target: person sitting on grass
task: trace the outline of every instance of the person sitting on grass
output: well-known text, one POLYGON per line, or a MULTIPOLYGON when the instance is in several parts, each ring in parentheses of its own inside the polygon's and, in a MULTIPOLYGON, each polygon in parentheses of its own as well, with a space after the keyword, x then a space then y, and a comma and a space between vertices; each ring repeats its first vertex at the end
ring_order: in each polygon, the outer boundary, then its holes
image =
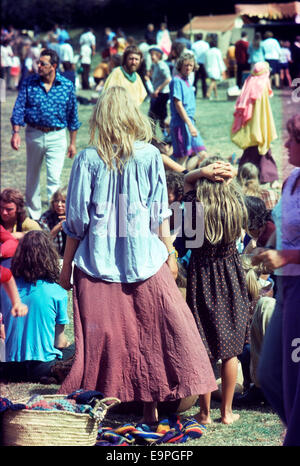
POLYGON ((37 222, 28 217, 26 211, 25 206, 25 202, 24 198, 22 194, 19 190, 11 188, 6 188, 1 192, 0 197, 0 224, 8 231, 17 239, 23 238, 26 232, 33 230, 41 230, 41 228, 37 222))
POLYGON ((52 240, 48 233, 41 231, 30 231, 20 241, 11 263, 11 271, 16 281, 17 289, 21 300, 28 308, 28 314, 15 320, 11 312, 11 305, 6 295, 1 292, 2 313, 6 336, 5 341, 6 362, 0 364, 2 376, 5 380, 14 381, 41 382, 42 378, 50 376, 52 366, 57 358, 62 359, 62 349, 68 346, 68 342, 64 332, 64 326, 69 323, 67 311, 68 297, 67 292, 58 285, 60 269, 59 264, 59 257, 52 240))
POLYGON ((237 179, 242 188, 245 195, 249 196, 253 196, 260 197, 264 201, 265 205, 268 210, 272 210, 278 202, 280 197, 278 191, 274 189, 268 189, 262 186, 259 181, 259 170, 256 165, 249 162, 242 165, 242 166, 238 172, 237 179))
POLYGON ((245 254, 250 254, 257 247, 264 247, 271 236, 275 231, 275 226, 271 215, 271 211, 266 208, 263 200, 258 197, 254 196, 245 196, 244 200, 247 208, 248 216, 247 232, 244 238, 244 246, 245 248, 243 252, 245 254))
POLYGON ((66 196, 67 192, 66 189, 58 189, 53 195, 50 203, 50 207, 47 211, 43 213, 39 221, 40 225, 44 230, 49 231, 52 238, 61 257, 63 257, 64 253, 65 246, 66 240, 66 235, 62 229, 62 224, 66 218, 65 215, 65 208, 66 196))

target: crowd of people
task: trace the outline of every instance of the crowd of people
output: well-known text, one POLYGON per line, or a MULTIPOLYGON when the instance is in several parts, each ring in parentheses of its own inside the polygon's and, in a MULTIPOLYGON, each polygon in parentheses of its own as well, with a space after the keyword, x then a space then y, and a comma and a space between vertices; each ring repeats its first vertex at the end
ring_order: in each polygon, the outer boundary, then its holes
POLYGON ((188 50, 194 53, 197 65, 193 79, 197 95, 197 82, 201 80, 203 98, 211 97, 213 91, 217 95, 216 85, 221 80, 224 73, 229 77, 235 77, 237 86, 241 89, 243 82, 255 63, 266 61, 270 64, 272 78, 275 87, 291 86, 292 79, 299 77, 300 36, 296 37, 292 40, 278 40, 271 31, 262 32, 256 32, 250 42, 247 31, 242 31, 240 40, 230 44, 224 57, 220 54, 215 34, 207 34, 206 39, 202 33, 196 34, 193 42, 180 30, 176 33, 176 37, 168 31, 166 23, 162 23, 156 31, 154 24, 148 24, 143 39, 138 39, 125 33, 120 27, 113 31, 109 26, 105 28, 101 39, 97 38, 92 28, 86 28, 77 40, 71 39, 67 30, 63 25, 55 24, 52 29, 45 34, 35 34, 36 31, 18 30, 11 26, 6 29, 2 26, 1 33, 1 78, 5 79, 7 89, 18 89, 26 76, 37 71, 37 63, 41 49, 48 48, 55 50, 59 56, 61 72, 75 84, 78 89, 94 89, 101 90, 104 82, 113 68, 119 64, 125 49, 130 45, 138 45, 144 55, 143 67, 140 72, 144 83, 144 77, 149 76, 152 64, 149 51, 152 46, 157 45, 163 52, 163 59, 172 70, 174 63, 183 50, 188 50), (99 52, 99 62, 96 67, 92 67, 92 60, 99 52), (207 89, 207 77, 210 81, 211 89, 207 89))
MULTIPOLYGON (((66 29, 56 26, 35 58, 36 70, 22 80, 11 118, 12 129, 11 146, 17 152, 21 144, 20 128, 26 126, 27 175, 25 196, 16 188, 5 188, 0 195, 1 257, 1 339, 4 350, 1 354, 0 377, 8 381, 50 381, 54 366, 69 343, 63 329, 68 323, 68 292, 72 289, 74 318, 75 356, 71 369, 59 388, 59 393, 70 393, 78 389, 95 390, 124 402, 143 401, 143 421, 153 427, 158 421, 158 403, 198 395, 199 411, 194 418, 201 424, 211 424, 211 396, 217 389, 215 365, 221 361, 221 422, 232 425, 240 416, 232 407, 257 401, 269 403, 286 426, 285 445, 300 445, 299 357, 297 351, 300 329, 299 312, 300 114, 294 115, 287 123, 289 163, 295 167, 279 194, 278 187, 279 174, 269 146, 277 135, 269 99, 273 93, 271 82, 278 68, 268 51, 268 37, 262 42, 263 52, 252 51, 244 33, 236 45, 237 84, 241 89, 234 108, 231 139, 244 152, 239 160, 225 160, 222 156, 210 154, 195 123, 197 83, 201 79, 203 98, 217 97, 217 84, 228 70, 214 36, 207 43, 200 35, 193 44, 180 32, 173 41, 164 22, 157 31, 149 24, 143 42, 138 44, 122 32, 106 28, 102 68, 98 70, 98 97, 89 119, 90 146, 77 153, 75 136, 80 129, 75 82, 63 72, 74 71, 66 29), (46 159, 48 208, 43 213, 40 195, 40 170, 46 159), (65 154, 73 160, 67 189, 59 185, 65 154), (244 393, 238 397, 235 392, 239 360, 242 366, 244 393), (141 111, 141 105, 149 97, 149 115, 141 111), (243 54, 247 57, 247 66, 238 61, 243 54), (71 135, 67 145, 66 129, 71 135)), ((83 90, 90 87, 91 57, 97 53, 96 40, 92 30, 86 29, 80 38, 80 62, 83 90)))

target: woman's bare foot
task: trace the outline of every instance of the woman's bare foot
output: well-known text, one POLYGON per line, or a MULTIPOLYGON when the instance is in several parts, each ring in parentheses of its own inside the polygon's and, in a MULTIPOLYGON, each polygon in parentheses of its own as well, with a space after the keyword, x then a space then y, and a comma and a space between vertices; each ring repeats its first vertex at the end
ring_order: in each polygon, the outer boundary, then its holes
POLYGON ((210 414, 205 414, 205 413, 201 411, 194 416, 193 416, 196 421, 200 424, 204 425, 211 424, 212 422, 212 418, 211 420, 210 414))
POLYGON ((236 421, 240 418, 240 415, 235 413, 231 413, 233 412, 229 413, 228 413, 223 416, 221 416, 221 421, 223 424, 227 424, 227 425, 231 424, 236 421))

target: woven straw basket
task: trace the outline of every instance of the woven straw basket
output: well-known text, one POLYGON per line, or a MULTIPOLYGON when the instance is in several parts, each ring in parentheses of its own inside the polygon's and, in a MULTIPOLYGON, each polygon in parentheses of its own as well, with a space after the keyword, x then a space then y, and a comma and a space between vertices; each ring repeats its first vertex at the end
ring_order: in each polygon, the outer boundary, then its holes
MULTIPOLYGON (((24 409, 15 411, 8 410, 3 413, 2 425, 3 429, 2 442, 4 446, 94 446, 96 442, 99 425, 105 417, 109 409, 121 401, 116 398, 104 398, 101 400, 97 400, 91 413, 76 413, 65 411, 45 411, 24 409)), ((50 401, 56 399, 65 398, 66 395, 47 395, 43 398, 50 401)))

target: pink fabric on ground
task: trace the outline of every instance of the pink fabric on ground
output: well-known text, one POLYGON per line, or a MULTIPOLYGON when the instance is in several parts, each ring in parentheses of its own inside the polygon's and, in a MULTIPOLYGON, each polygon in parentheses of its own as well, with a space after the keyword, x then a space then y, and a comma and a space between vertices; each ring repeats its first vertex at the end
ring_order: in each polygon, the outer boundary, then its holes
POLYGON ((88 276, 76 267, 74 273, 74 316, 76 352, 73 367, 60 388, 60 393, 70 393, 76 389, 99 390, 106 396, 118 397, 122 402, 137 401, 168 401, 214 391, 217 387, 213 371, 193 317, 171 274, 168 266, 164 264, 157 274, 142 282, 127 284, 105 282, 88 276))

